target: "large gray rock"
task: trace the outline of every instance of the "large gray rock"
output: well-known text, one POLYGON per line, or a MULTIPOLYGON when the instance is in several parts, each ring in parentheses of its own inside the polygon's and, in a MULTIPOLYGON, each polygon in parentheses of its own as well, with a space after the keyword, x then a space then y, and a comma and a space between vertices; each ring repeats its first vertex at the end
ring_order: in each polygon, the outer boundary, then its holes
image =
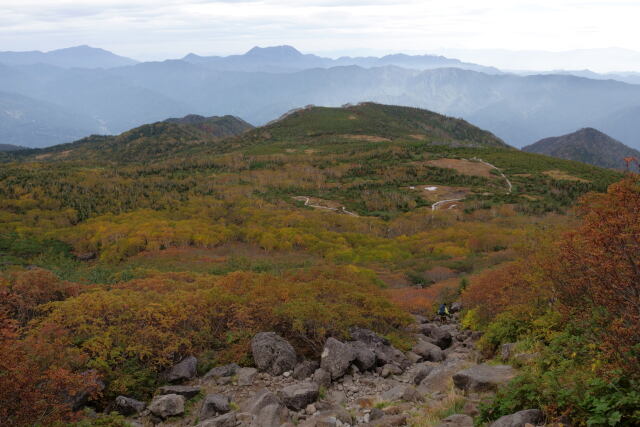
POLYGON ((413 402, 420 401, 421 397, 415 387, 408 385, 404 384, 400 384, 383 393, 381 397, 383 401, 391 402, 398 401, 409 401, 413 402))
POLYGON ((353 362, 358 369, 363 372, 371 369, 375 367, 376 363, 376 356, 374 352, 370 349, 368 345, 360 341, 355 341, 347 343, 352 347, 355 354, 355 358, 354 362, 353 362))
POLYGON ((379 366, 392 363, 397 365, 405 369, 413 364, 404 354, 404 353, 392 346, 388 340, 367 329, 359 328, 352 328, 350 331, 352 339, 363 343, 376 355, 376 364, 379 366))
POLYGON ((285 406, 294 411, 299 411, 305 408, 310 404, 315 402, 318 398, 319 392, 319 387, 317 384, 310 382, 304 382, 306 383, 294 384, 284 388, 278 393, 285 406))
POLYGON ((432 323, 431 323, 421 325, 421 331, 431 342, 439 347, 444 350, 450 346, 452 342, 452 338, 451 333, 444 328, 432 323))
POLYGON ((500 418, 491 424, 490 427, 523 427, 527 424, 537 425, 543 422, 544 418, 543 414, 540 410, 536 409, 528 409, 530 410, 525 410, 509 415, 504 416, 500 418))
POLYGON ((288 371, 292 371, 296 367, 297 357, 294 348, 283 338, 278 335, 274 332, 262 332, 254 336, 251 343, 253 358, 258 369, 269 373, 276 376, 288 371))
POLYGON ((151 413, 163 419, 173 416, 184 414, 184 408, 185 398, 182 396, 174 394, 170 394, 168 395, 162 395, 154 397, 148 408, 151 413))
POLYGON ((215 367, 208 371, 204 376, 205 379, 214 378, 230 377, 235 375, 237 371, 240 367, 235 363, 231 363, 226 365, 215 367))
POLYGON ((350 365, 356 358, 356 354, 351 345, 343 343, 331 337, 326 342, 321 357, 321 368, 328 372, 333 380, 340 378, 345 375, 350 365))
POLYGON ((312 377, 312 381, 320 386, 327 388, 331 385, 331 374, 325 370, 321 368, 315 371, 312 377))
POLYGON ((380 345, 390 345, 390 342, 385 338, 381 337, 374 332, 370 330, 362 328, 353 328, 349 331, 353 340, 362 342, 366 344, 371 348, 380 345))
POLYGON ((197 371, 197 359, 192 356, 188 356, 168 370, 165 374, 166 381, 171 382, 180 382, 188 380, 195 378, 197 371))
POLYGON ((203 420, 214 417, 218 415, 225 414, 230 411, 230 398, 226 396, 219 394, 208 394, 205 398, 202 405, 200 413, 199 418, 203 420))
POLYGON ((394 364, 390 363, 383 366, 381 370, 380 375, 384 378, 386 378, 392 375, 400 375, 404 372, 403 371, 400 367, 394 364))
POLYGON ((461 414, 455 414, 443 419, 436 427, 473 427, 474 425, 473 418, 467 415, 461 414))
POLYGON ((425 365, 418 367, 414 372, 413 378, 413 382, 415 385, 419 385, 431 372, 434 368, 433 366, 425 365))
POLYGON ((316 361, 310 360, 305 360, 297 364, 293 372, 293 377, 298 380, 303 380, 308 378, 312 376, 316 370, 320 367, 320 363, 316 361))
POLYGON ((480 364, 459 372, 453 375, 453 381, 456 387, 463 390, 474 392, 495 391, 499 386, 508 382, 516 376, 516 371, 511 366, 505 365, 494 365, 480 364))
POLYGON ((394 427, 398 426, 398 427, 407 425, 407 415, 386 415, 381 418, 376 420, 369 423, 369 426, 376 427, 394 427))
POLYGON ((460 302, 455 302, 453 303, 452 303, 450 308, 449 310, 451 314, 461 311, 462 307, 462 303, 460 302))
POLYGON ((252 385, 255 378, 257 374, 257 369, 253 368, 241 368, 237 370, 237 385, 242 386, 248 386, 252 385))
POLYGON ((163 395, 171 394, 175 394, 183 396, 187 399, 191 399, 199 394, 201 390, 201 387, 195 386, 170 385, 169 385, 167 386, 163 386, 158 389, 158 394, 163 395))
POLYGON ((127 416, 137 414, 143 411, 146 407, 145 403, 128 397, 122 396, 118 396, 115 400, 115 410, 121 414, 127 416))
POLYGON ((250 426, 253 427, 281 427, 288 421, 289 413, 288 409, 282 405, 277 405, 273 404, 265 407, 257 414, 250 426))
POLYGON ((275 394, 271 392, 267 389, 262 389, 257 391, 254 395, 242 403, 241 406, 242 411, 256 415, 265 407, 271 405, 281 405, 281 401, 275 394))
POLYGON ((444 360, 445 356, 441 348, 434 344, 426 341, 419 340, 415 345, 412 350, 415 353, 423 357, 427 361, 439 362, 444 360))
POLYGON ((234 413, 228 413, 217 417, 208 419, 197 424, 196 427, 236 427, 237 423, 236 414, 234 413))
POLYGON ((446 392, 450 390, 452 376, 463 368, 466 362, 461 360, 448 360, 433 367, 433 368, 423 380, 419 383, 418 390, 424 395, 436 392, 446 392))

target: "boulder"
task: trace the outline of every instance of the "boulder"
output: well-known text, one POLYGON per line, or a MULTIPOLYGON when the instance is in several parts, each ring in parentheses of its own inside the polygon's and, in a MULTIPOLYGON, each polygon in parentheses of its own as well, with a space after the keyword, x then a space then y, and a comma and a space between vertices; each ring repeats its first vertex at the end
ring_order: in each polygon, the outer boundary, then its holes
POLYGON ((480 364, 459 372, 453 375, 453 380, 456 387, 463 390, 474 392, 495 391, 499 386, 508 382, 516 376, 516 372, 511 366, 505 365, 494 365, 480 364))
POLYGON ((400 375, 404 372, 401 368, 394 364, 387 364, 382 367, 380 374, 383 378, 386 378, 392 375, 400 375))
POLYGON ((349 331, 353 340, 362 342, 366 344, 371 348, 380 345, 390 345, 390 342, 385 338, 381 337, 372 331, 367 329, 359 328, 353 328, 349 331))
POLYGON ((411 361, 399 350, 392 346, 384 346, 380 345, 374 350, 377 360, 377 364, 383 366, 386 364, 395 364, 405 369, 411 366, 411 361))
POLYGON ((331 337, 326 342, 321 357, 321 368, 328 372, 333 380, 340 378, 345 375, 350 365, 356 358, 356 354, 351 345, 343 343, 331 337))
POLYGON ((450 307, 449 310, 451 314, 461 311, 462 307, 462 303, 460 302, 453 302, 450 307))
POLYGON ((417 390, 412 386, 404 384, 400 384, 383 393, 381 396, 382 400, 387 402, 402 401, 415 402, 421 400, 421 397, 417 390))
POLYGON ((253 396, 242 403, 241 408, 244 412, 250 413, 256 415, 264 408, 270 405, 281 405, 280 399, 274 394, 267 389, 262 389, 257 391, 253 396))
POLYGON ((437 325, 433 323, 429 323, 421 326, 421 330, 424 335, 428 337, 431 342, 439 347, 444 350, 450 346, 452 342, 452 338, 451 333, 444 328, 437 325))
POLYGON ((427 323, 429 319, 424 316, 416 314, 413 315, 413 316, 416 323, 419 324, 427 323))
POLYGON ((162 395, 154 397, 148 408, 152 414, 163 419, 173 416, 184 414, 184 408, 185 398, 182 396, 174 394, 170 394, 168 395, 162 395))
POLYGON ((390 345, 390 342, 384 338, 367 329, 359 328, 352 328, 350 332, 353 340, 364 343, 376 356, 376 362, 378 366, 382 366, 386 364, 393 363, 405 369, 409 367, 412 363, 401 351, 390 345))
POLYGON ((425 341, 419 340, 415 345, 412 350, 415 353, 423 357, 425 361, 441 362, 445 357, 443 352, 440 347, 432 343, 425 341))
POLYGON ((413 384, 418 385, 429 375, 434 368, 428 365, 424 365, 416 369, 415 373, 413 377, 413 384))
POLYGON ((163 386, 158 389, 158 394, 160 395, 175 394, 183 396, 188 400, 198 395, 201 391, 201 387, 195 386, 170 385, 169 385, 167 386, 163 386))
POLYGON ((305 361, 298 363, 293 372, 293 377, 298 380, 303 380, 308 378, 312 376, 316 370, 320 367, 320 363, 316 361, 309 360, 305 360, 305 361))
POLYGON ((500 418, 491 424, 490 427, 524 427, 526 424, 537 425, 544 421, 543 413, 537 409, 530 409, 517 412, 513 414, 504 416, 500 418))
POLYGON ((448 360, 434 367, 423 380, 419 384, 418 389, 423 395, 435 392, 444 392, 449 391, 452 375, 460 371, 466 362, 462 360, 448 360))
POLYGON ((289 410, 281 404, 272 404, 263 408, 255 417, 250 427, 282 427, 288 420, 289 414, 289 410))
POLYGON ((210 370, 204 375, 204 379, 214 378, 231 377, 235 375, 237 371, 240 367, 235 363, 231 363, 226 365, 215 367, 210 370))
POLYGON ((403 426, 407 425, 407 415, 385 415, 385 416, 369 423, 369 426, 376 427, 388 427, 403 426))
POLYGON ((169 382, 180 382, 188 380, 195 378, 197 371, 197 359, 192 356, 188 356, 181 361, 170 369, 165 373, 165 380, 169 382))
POLYGON ((115 400, 115 410, 121 414, 125 416, 129 416, 137 414, 143 411, 146 407, 145 403, 128 397, 122 396, 118 396, 115 400))
POLYGON ((319 387, 317 384, 310 382, 304 382, 306 383, 294 384, 283 388, 278 394, 285 406, 294 411, 299 411, 306 408, 310 404, 314 403, 318 399, 319 393, 319 387))
POLYGON ((202 405, 200 412, 199 418, 204 420, 219 415, 228 413, 230 410, 230 401, 229 397, 217 393, 215 394, 208 394, 205 398, 202 405))
POLYGON ((314 373, 312 377, 312 381, 320 386, 327 388, 331 385, 331 374, 325 370, 321 368, 318 368, 314 373))
POLYGON ((474 425, 473 418, 467 415, 461 414, 455 414, 450 416, 443 419, 440 424, 437 425, 437 427, 473 427, 474 425))
POLYGON ((294 369, 297 361, 297 357, 294 348, 283 338, 278 335, 274 332, 262 332, 254 336, 251 343, 253 358, 258 369, 269 373, 275 376, 283 374, 283 373, 294 369))
POLYGON ((376 356, 374 352, 370 349, 368 345, 360 341, 355 341, 347 343, 352 347, 355 354, 355 359, 353 363, 359 370, 363 372, 372 369, 376 364, 376 356))
POLYGON ((237 377, 237 385, 242 386, 248 386, 252 385, 257 374, 257 369, 253 368, 239 368, 236 373, 237 377))
POLYGON ((422 362, 424 360, 423 357, 411 351, 410 351, 405 354, 409 361, 414 364, 422 362))
POLYGON ((236 414, 234 413, 228 413, 223 415, 213 418, 208 419, 197 424, 196 427, 236 427, 237 423, 236 414))

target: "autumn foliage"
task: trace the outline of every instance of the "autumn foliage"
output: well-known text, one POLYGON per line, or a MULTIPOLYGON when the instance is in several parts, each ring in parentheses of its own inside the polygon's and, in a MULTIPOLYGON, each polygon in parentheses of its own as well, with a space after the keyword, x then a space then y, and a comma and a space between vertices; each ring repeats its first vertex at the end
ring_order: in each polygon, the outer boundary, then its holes
POLYGON ((578 208, 583 221, 577 229, 567 234, 559 245, 558 263, 549 264, 548 273, 556 285, 559 298, 565 313, 586 323, 594 323, 598 343, 618 366, 640 375, 638 360, 640 353, 640 180, 631 177, 611 186, 606 194, 594 194, 584 198, 578 208))

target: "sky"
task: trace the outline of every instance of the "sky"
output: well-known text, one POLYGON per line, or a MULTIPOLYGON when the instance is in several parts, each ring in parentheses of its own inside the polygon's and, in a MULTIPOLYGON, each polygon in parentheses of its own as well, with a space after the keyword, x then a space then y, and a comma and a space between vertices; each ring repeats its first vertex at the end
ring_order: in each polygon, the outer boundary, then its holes
MULTIPOLYGON (((493 61, 493 65, 509 68, 524 68, 528 62, 510 62, 506 53, 496 55, 496 49, 557 51, 616 47, 640 52, 640 0, 302 0, 0 0, 0 50, 47 50, 84 44, 102 48, 140 60, 176 58, 191 52, 203 55, 242 53, 254 46, 292 45, 302 51, 330 56, 400 52, 413 53, 455 53, 462 59, 474 59, 478 62, 493 61), (486 55, 477 57, 479 50, 488 50, 486 55)), ((606 64, 612 59, 604 57, 590 69, 616 68, 617 64, 606 64)))

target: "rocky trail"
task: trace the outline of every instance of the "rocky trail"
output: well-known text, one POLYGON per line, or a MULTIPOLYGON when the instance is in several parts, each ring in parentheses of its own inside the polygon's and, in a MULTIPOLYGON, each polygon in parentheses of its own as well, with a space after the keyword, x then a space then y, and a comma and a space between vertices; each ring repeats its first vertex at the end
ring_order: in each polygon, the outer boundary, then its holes
MULTIPOLYGON (((169 384, 160 388, 149 404, 121 396, 114 402, 113 408, 128 417, 133 426, 260 427, 285 426, 406 426, 472 427, 478 403, 515 376, 516 371, 508 365, 478 364, 479 356, 474 348, 480 334, 460 329, 454 313, 454 321, 443 325, 419 316, 409 330, 416 335, 416 343, 411 351, 405 353, 392 346, 387 340, 371 331, 357 328, 351 330, 352 340, 343 342, 333 338, 327 340, 320 360, 301 360, 288 342, 273 332, 258 333, 252 340, 252 351, 256 367, 242 367, 232 364, 214 368, 200 378, 196 377, 197 360, 193 357, 186 358, 166 373, 165 378, 169 384), (439 420, 427 420, 430 411, 450 406, 456 401, 462 411, 439 420)), ((512 427, 542 422, 542 414, 536 409, 504 417, 491 425, 495 427, 512 427)))

